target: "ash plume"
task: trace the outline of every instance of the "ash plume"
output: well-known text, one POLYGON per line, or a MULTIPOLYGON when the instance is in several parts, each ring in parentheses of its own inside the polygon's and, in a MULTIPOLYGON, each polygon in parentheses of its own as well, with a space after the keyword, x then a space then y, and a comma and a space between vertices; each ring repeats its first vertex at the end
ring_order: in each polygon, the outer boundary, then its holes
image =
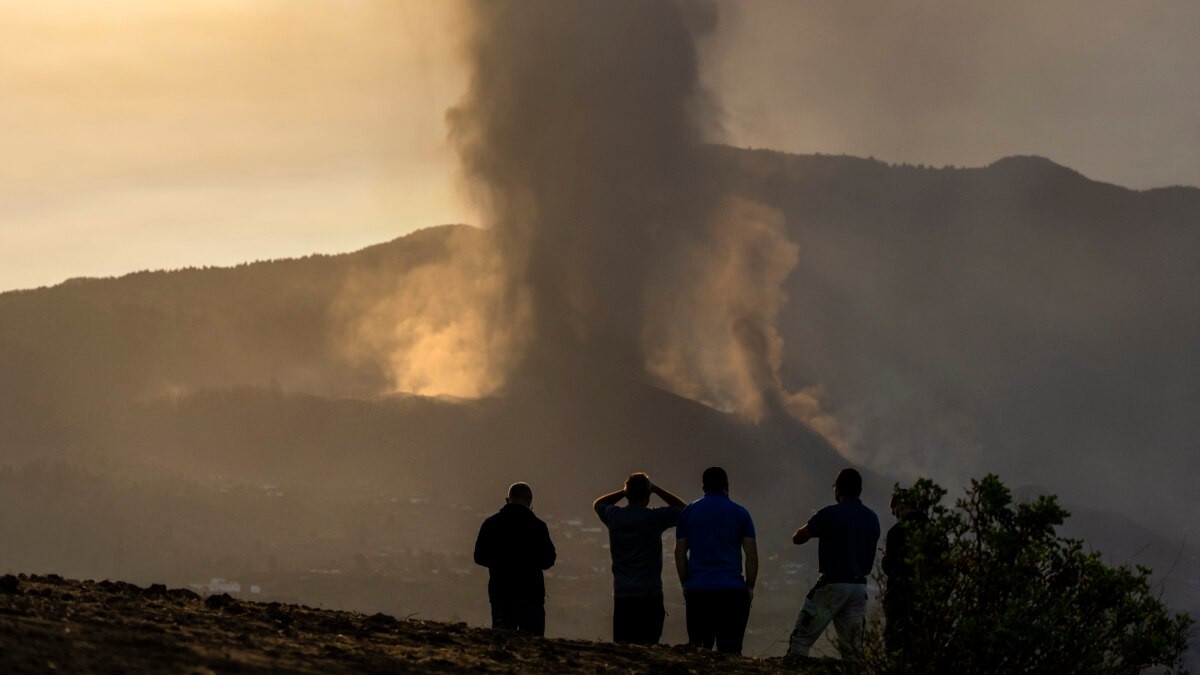
POLYGON ((528 296, 533 309, 532 347, 523 365, 533 368, 560 366, 586 352, 586 361, 627 372, 641 365, 640 327, 646 310, 645 294, 662 259, 683 240, 693 238, 715 206, 712 195, 689 169, 689 150, 702 140, 699 111, 707 106, 699 82, 694 42, 681 5, 670 2, 534 2, 469 2, 467 61, 472 74, 469 91, 460 105, 448 113, 451 136, 458 149, 469 188, 489 220, 488 225, 507 266, 511 297, 528 296))
POLYGON ((329 311, 335 327, 334 341, 350 365, 375 365, 389 377, 391 391, 422 395, 476 398, 490 394, 503 384, 503 374, 509 370, 506 359, 520 352, 523 338, 518 328, 526 321, 527 310, 509 305, 502 317, 498 310, 505 283, 504 269, 493 247, 470 228, 456 227, 444 236, 425 237, 417 260, 387 260, 349 275, 329 311))
POLYGON ((780 387, 781 341, 774 322, 786 299, 779 287, 797 262, 796 245, 787 238, 779 211, 725 194, 695 158, 698 145, 719 133, 717 105, 700 83, 696 43, 716 28, 715 4, 633 0, 613 2, 533 0, 518 2, 473 1, 466 5, 466 56, 471 75, 468 94, 447 116, 452 141, 460 154, 466 187, 485 215, 487 235, 502 261, 503 289, 497 298, 500 317, 527 316, 522 338, 506 343, 521 352, 495 361, 509 365, 508 381, 564 369, 650 380, 676 392, 753 419, 790 411, 814 422, 823 417, 813 391, 791 396, 780 387))

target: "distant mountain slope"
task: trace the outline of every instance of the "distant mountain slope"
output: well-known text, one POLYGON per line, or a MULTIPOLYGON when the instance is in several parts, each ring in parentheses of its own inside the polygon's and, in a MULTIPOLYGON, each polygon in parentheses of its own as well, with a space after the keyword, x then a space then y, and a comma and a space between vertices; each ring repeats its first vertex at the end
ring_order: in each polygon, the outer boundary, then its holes
POLYGON ((5 376, 4 394, 16 399, 34 391, 42 403, 87 409, 116 400, 184 391, 213 386, 282 384, 290 389, 369 395, 381 390, 383 382, 336 360, 330 349, 328 311, 351 268, 368 269, 386 266, 400 271, 444 256, 443 229, 432 229, 351 254, 254 263, 234 267, 136 273, 113 279, 76 279, 51 288, 0 294, 0 370, 5 376))
POLYGON ((751 502, 767 504, 779 497, 771 521, 786 513, 792 520, 825 497, 827 481, 840 464, 834 449, 819 436, 789 419, 757 427, 691 401, 632 381, 622 388, 593 387, 582 380, 566 385, 540 384, 536 389, 464 404, 407 396, 378 400, 333 399, 256 389, 214 390, 137 406, 107 429, 106 455, 129 457, 190 476, 233 476, 252 483, 278 483, 349 490, 366 484, 419 495, 452 493, 467 503, 491 503, 479 498, 522 478, 539 486, 539 498, 548 504, 575 503, 583 513, 590 500, 638 466, 668 484, 692 488, 706 465, 728 464, 736 484, 756 487, 751 502))
POLYGON ((926 472, 962 479, 964 471, 998 470, 1016 481, 1047 484, 1077 500, 1131 512, 1175 528, 1195 523, 1191 486, 1200 481, 1200 385, 1200 189, 1184 188, 1136 191, 1094 181, 1041 157, 1010 157, 976 170, 895 166, 852 157, 801 156, 713 147, 708 156, 734 191, 781 209, 800 252, 780 326, 786 345, 785 365, 794 384, 824 383, 833 409, 857 441, 856 456, 874 466, 899 473, 926 472))
MULTIPOLYGON (((956 480, 981 467, 1004 471, 1012 480, 1063 485, 1070 496, 1109 508, 1163 515, 1150 484, 1159 477, 1176 493, 1200 479, 1195 453, 1200 434, 1200 296, 1200 189, 1186 188, 1134 191, 1093 181, 1041 157, 1010 157, 976 169, 901 167, 853 157, 805 156, 713 146, 702 155, 731 191, 781 209, 800 252, 780 326, 785 342, 785 374, 790 388, 823 383, 830 407, 845 427, 856 457, 889 473, 933 472, 956 480), (1071 479, 1083 449, 1090 457, 1088 481, 1071 479)), ((471 236, 472 229, 432 228, 351 254, 249 264, 233 268, 138 273, 115 279, 76 280, 51 288, 0 294, 0 422, 9 432, 0 443, 0 457, 35 457, 70 443, 66 420, 110 418, 132 401, 242 384, 324 396, 368 397, 387 390, 388 377, 375 366, 346 360, 329 309, 352 273, 396 274, 446 258, 450 236, 471 236)), ((1166 517, 1177 525, 1195 509, 1168 505, 1166 517)))
MULTIPOLYGON (((1172 188, 1139 192, 1093 181, 1041 157, 1011 157, 977 169, 896 166, 850 157, 789 155, 716 146, 702 153, 730 190, 782 210, 801 258, 786 287, 790 299, 781 319, 788 387, 822 383, 859 459, 890 473, 932 472, 958 480, 979 467, 1003 471, 1016 481, 1064 485, 1070 497, 1181 523, 1194 508, 1157 504, 1154 480, 1175 494, 1200 479, 1200 465, 1194 460, 1200 434, 1200 296, 1200 189, 1172 188), (1089 453, 1088 480, 1073 480, 1080 451, 1089 453)), ((471 236, 472 230, 459 227, 427 229, 353 254, 250 264, 232 268, 138 273, 115 279, 77 280, 51 288, 0 294, 0 424, 10 431, 0 443, 0 457, 38 456, 69 443, 69 420, 110 419, 131 401, 245 384, 325 396, 368 397, 387 390, 387 376, 375 366, 346 360, 329 309, 352 273, 396 274, 446 258, 450 236, 471 236)))

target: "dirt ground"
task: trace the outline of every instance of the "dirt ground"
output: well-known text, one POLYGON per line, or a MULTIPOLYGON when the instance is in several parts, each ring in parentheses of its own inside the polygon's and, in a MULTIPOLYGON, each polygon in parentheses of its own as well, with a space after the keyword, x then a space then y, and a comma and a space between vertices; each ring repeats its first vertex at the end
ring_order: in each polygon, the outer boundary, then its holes
POLYGON ((825 675, 837 672, 837 661, 744 658, 697 652, 682 646, 635 647, 583 641, 536 638, 503 631, 434 622, 320 609, 297 605, 241 601, 226 595, 201 596, 189 590, 155 584, 145 588, 123 582, 67 580, 57 576, 0 576, 0 671, 7 673, 169 672, 412 673, 480 672, 485 673, 650 672, 671 674, 719 672, 725 674, 795 672, 825 675))

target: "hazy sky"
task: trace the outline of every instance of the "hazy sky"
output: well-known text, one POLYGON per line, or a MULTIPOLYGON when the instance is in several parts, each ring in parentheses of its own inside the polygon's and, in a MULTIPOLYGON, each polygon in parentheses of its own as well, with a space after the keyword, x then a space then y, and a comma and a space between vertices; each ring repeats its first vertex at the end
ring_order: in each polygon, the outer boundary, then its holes
MULTIPOLYGON (((0 290, 50 284, 72 277, 351 250, 433 224, 476 220, 455 190, 455 155, 445 141, 444 111, 465 92, 452 4, 422 0, 198 0, 176 3, 147 0, 0 0, 0 290)), ((1200 4, 1192 0, 1105 0, 997 3, 758 0, 722 3, 721 27, 704 43, 703 76, 725 105, 725 142, 799 152, 842 152, 897 162, 980 165, 1009 154, 1043 154, 1098 179, 1136 187, 1200 183, 1200 4)))

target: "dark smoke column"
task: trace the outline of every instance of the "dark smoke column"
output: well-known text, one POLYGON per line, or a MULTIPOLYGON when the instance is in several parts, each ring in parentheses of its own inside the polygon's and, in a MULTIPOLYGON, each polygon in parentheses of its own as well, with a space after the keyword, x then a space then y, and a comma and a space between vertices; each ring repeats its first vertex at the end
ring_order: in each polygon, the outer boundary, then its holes
POLYGON ((711 5, 653 0, 479 0, 468 3, 470 88, 462 103, 448 113, 451 136, 459 152, 469 188, 486 213, 507 274, 507 294, 500 315, 528 321, 524 354, 514 359, 518 370, 590 366, 608 373, 641 374, 647 293, 664 263, 691 229, 706 226, 715 200, 690 168, 690 155, 702 138, 698 112, 710 109, 699 85, 694 35, 713 29, 716 17, 711 5))
POLYGON ((699 84, 696 39, 716 28, 716 11, 709 3, 657 0, 481 0, 468 4, 470 88, 462 104, 447 114, 470 189, 482 206, 504 267, 506 293, 496 319, 519 323, 528 330, 513 342, 521 353, 492 361, 513 364, 512 375, 567 373, 649 379, 677 393, 756 420, 789 413, 834 436, 834 427, 813 392, 785 393, 779 381, 783 345, 774 324, 785 299, 780 286, 797 262, 797 248, 786 236, 781 213, 721 192, 697 152, 706 132, 716 131, 715 106, 699 84))

